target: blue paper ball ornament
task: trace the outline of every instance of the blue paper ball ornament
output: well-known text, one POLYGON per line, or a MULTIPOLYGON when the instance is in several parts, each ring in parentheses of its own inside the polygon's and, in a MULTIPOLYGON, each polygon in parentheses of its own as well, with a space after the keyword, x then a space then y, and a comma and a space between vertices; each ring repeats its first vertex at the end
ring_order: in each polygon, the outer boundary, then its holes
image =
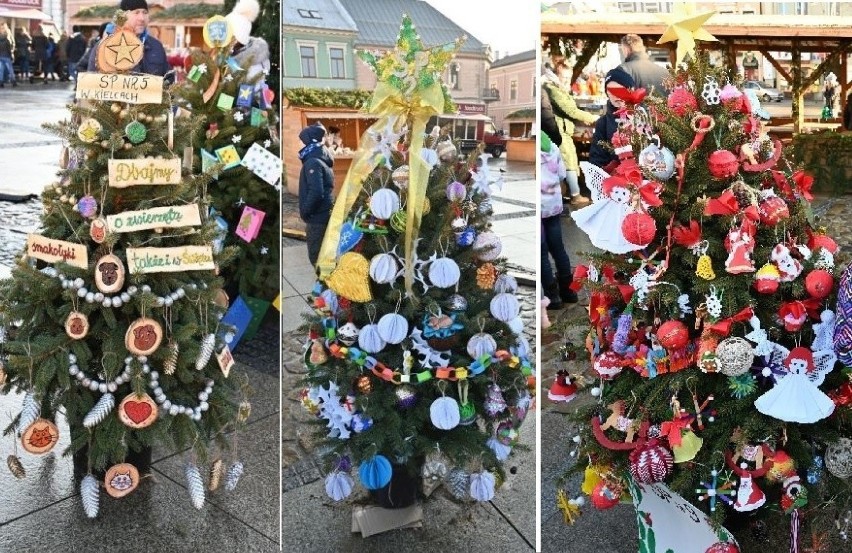
POLYGON ((351 250, 358 244, 364 234, 355 227, 351 221, 346 221, 342 226, 340 234, 340 238, 337 251, 338 256, 351 250))
POLYGON ((387 458, 381 455, 376 455, 370 459, 362 462, 359 468, 359 478, 366 489, 370 490, 374 490, 382 488, 390 482, 392 474, 392 469, 391 464, 387 458))
POLYGON ((457 244, 462 247, 466 247, 472 245, 476 237, 476 233, 473 227, 468 226, 464 231, 460 232, 457 236, 457 244))

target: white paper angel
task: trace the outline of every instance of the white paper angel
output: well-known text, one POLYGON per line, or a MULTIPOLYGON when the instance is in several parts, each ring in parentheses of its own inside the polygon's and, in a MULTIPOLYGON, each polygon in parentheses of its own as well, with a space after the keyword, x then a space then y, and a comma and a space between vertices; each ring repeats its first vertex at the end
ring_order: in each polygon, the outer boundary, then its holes
POLYGON ((817 387, 824 381, 826 374, 832 370, 837 358, 832 350, 824 350, 813 352, 804 347, 797 347, 790 351, 777 344, 773 344, 774 350, 770 357, 775 363, 783 354, 786 371, 776 377, 776 385, 755 400, 754 405, 761 413, 786 422, 814 423, 831 415, 835 407, 834 402, 817 387))
MULTIPOLYGON (((581 209, 572 212, 571 215, 578 227, 588 235, 593 245, 610 253, 623 254, 642 248, 626 240, 622 232, 622 224, 625 218, 636 210, 630 204, 631 194, 630 190, 623 186, 613 185, 613 181, 604 178, 600 183, 600 199, 594 199, 598 194, 593 185, 589 186, 592 193, 593 203, 581 209)), ((601 176, 607 174, 598 169, 591 175, 586 172, 588 165, 584 165, 584 172, 587 182, 591 182, 601 176)))
POLYGON ((472 190, 486 196, 490 196, 493 192, 495 187, 498 190, 502 190, 503 182, 502 174, 498 174, 497 178, 492 181, 490 169, 488 165, 488 160, 492 156, 489 154, 482 154, 479 156, 480 164, 472 175, 473 181, 472 190))

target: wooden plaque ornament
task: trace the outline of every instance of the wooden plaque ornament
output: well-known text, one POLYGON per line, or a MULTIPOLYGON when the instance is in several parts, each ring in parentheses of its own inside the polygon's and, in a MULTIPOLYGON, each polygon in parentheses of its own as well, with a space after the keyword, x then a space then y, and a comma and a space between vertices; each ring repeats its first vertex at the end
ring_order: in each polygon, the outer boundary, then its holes
POLYGON ((134 491, 139 484, 140 478, 138 470, 132 465, 128 463, 121 463, 113 466, 107 471, 104 480, 104 486, 107 492, 111 497, 118 498, 124 497, 134 491))
POLYGON ((125 281, 125 269, 123 263, 120 258, 112 254, 109 254, 99 259, 95 266, 95 283, 98 290, 105 294, 112 294, 122 289, 125 281))
POLYGON ((158 408, 155 402, 147 394, 137 395, 132 393, 123 399, 119 405, 118 414, 119 418, 123 424, 135 429, 139 429, 148 427, 156 421, 158 414, 158 408))
POLYGON ((23 434, 21 439, 23 448, 28 452, 34 454, 42 454, 52 450, 59 438, 59 431, 55 424, 47 419, 39 418, 27 427, 23 434))
POLYGON ((152 318, 143 317, 134 321, 129 327, 125 336, 125 345, 127 350, 135 355, 149 355, 156 351, 163 339, 163 330, 161 325, 152 318))
POLYGON ((77 311, 72 311, 67 318, 64 326, 67 335, 73 339, 78 340, 85 338, 89 330, 89 323, 85 314, 77 311))
POLYGON ((90 236, 94 242, 100 244, 104 242, 107 234, 107 224, 105 219, 101 218, 95 218, 90 224, 90 236))
POLYGON ((123 72, 131 70, 141 62, 144 52, 142 42, 133 31, 122 28, 102 40, 99 44, 97 52, 97 61, 98 69, 104 73, 123 72))

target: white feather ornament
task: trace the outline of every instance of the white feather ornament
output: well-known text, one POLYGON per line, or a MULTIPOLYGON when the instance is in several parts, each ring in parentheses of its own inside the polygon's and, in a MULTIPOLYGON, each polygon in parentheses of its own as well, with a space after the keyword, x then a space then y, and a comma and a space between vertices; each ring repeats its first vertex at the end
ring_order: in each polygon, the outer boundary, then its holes
POLYGON ((429 264, 428 276, 433 285, 439 288, 449 288, 455 286, 458 282, 460 278, 460 270, 457 264, 452 258, 442 257, 436 259, 429 264))
POLYGON ((203 481, 198 467, 191 463, 187 463, 185 470, 185 473, 187 481, 187 486, 191 501, 194 507, 199 510, 203 508, 205 500, 205 490, 203 481))
POLYGON ((352 492, 354 485, 354 480, 348 473, 336 471, 329 474, 325 480, 325 489, 328 496, 335 501, 340 501, 347 498, 352 492))
POLYGON ((92 428, 104 420, 108 414, 112 411, 115 405, 115 397, 110 393, 106 393, 97 402, 84 418, 83 425, 88 428, 92 428))
POLYGON ((369 271, 370 277, 376 282, 380 284, 389 284, 394 282, 397 278, 399 274, 399 267, 395 257, 391 254, 385 253, 375 255, 371 260, 369 271))
POLYGON ((490 303, 490 313, 498 320, 504 322, 508 322, 519 316, 520 305, 515 295, 507 293, 499 293, 494 296, 490 303))
POLYGON ((384 188, 374 192, 370 199, 370 210, 373 216, 379 219, 385 220, 390 219, 393 213, 399 210, 400 204, 399 196, 393 191, 389 189, 384 188))
POLYGON ((382 338, 377 324, 367 324, 359 331, 358 340, 359 348, 368 353, 377 353, 386 347, 386 341, 382 338))
POLYGON ((226 491, 233 491, 236 487, 243 473, 244 469, 242 462, 236 461, 228 469, 226 478, 225 487, 226 491))
POLYGON ((88 518, 96 518, 99 511, 99 482, 92 474, 88 474, 81 480, 80 488, 81 498, 84 510, 88 518))
POLYGON ((487 471, 484 471, 479 473, 475 473, 470 476, 470 494, 472 498, 478 501, 489 501, 494 498, 495 490, 496 480, 493 474, 487 471))
POLYGON ((204 369, 208 363, 212 355, 215 344, 215 333, 210 333, 203 339, 198 357, 197 357, 195 366, 196 370, 200 371, 204 369))
POLYGON ((398 344, 404 340, 408 335, 408 322, 403 316, 396 313, 389 313, 382 316, 377 324, 379 336, 386 342, 392 344, 398 344))

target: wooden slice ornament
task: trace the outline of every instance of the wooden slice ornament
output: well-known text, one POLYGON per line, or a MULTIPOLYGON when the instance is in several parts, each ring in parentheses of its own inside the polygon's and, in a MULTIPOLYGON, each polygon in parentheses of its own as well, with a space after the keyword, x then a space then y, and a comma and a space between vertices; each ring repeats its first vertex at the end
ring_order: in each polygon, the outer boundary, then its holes
POLYGON ((125 72, 131 70, 141 62, 144 52, 142 42, 132 30, 121 28, 100 42, 97 53, 97 61, 98 69, 104 73, 125 72))
POLYGON ((152 318, 143 317, 134 321, 129 327, 125 336, 125 345, 127 350, 135 355, 149 355, 156 351, 163 339, 163 330, 161 325, 152 318))
POLYGON ((118 498, 124 497, 136 489, 139 483, 140 479, 139 473, 135 466, 128 463, 121 463, 113 466, 107 471, 104 480, 104 486, 107 492, 111 497, 118 498))
POLYGON ((83 120, 78 128, 77 133, 78 138, 85 143, 92 144, 98 141, 102 126, 99 121, 93 118, 88 118, 83 120))
POLYGON ((146 394, 139 395, 132 393, 123 399, 119 405, 118 416, 122 423, 129 427, 136 429, 146 428, 155 422, 158 416, 158 407, 151 397, 146 394))
POLYGON ((75 340, 79 340, 85 338, 89 330, 89 323, 85 314, 77 311, 72 311, 66 320, 65 325, 65 330, 68 336, 75 340))
POLYGON ((100 258, 95 265, 95 283, 98 290, 105 294, 112 294, 122 289, 125 281, 125 268, 121 259, 113 254, 109 254, 100 258))
POLYGON ((94 242, 100 244, 105 241, 108 230, 107 224, 104 218, 99 217, 93 220, 90 224, 90 236, 94 242))
POLYGON ((219 289, 216 293, 212 302, 226 310, 229 306, 229 298, 227 294, 223 289, 219 289))
POLYGON ((34 454, 42 454, 51 450, 57 443, 59 436, 59 431, 55 424, 47 419, 39 418, 27 427, 23 434, 21 439, 23 448, 28 452, 34 454))

